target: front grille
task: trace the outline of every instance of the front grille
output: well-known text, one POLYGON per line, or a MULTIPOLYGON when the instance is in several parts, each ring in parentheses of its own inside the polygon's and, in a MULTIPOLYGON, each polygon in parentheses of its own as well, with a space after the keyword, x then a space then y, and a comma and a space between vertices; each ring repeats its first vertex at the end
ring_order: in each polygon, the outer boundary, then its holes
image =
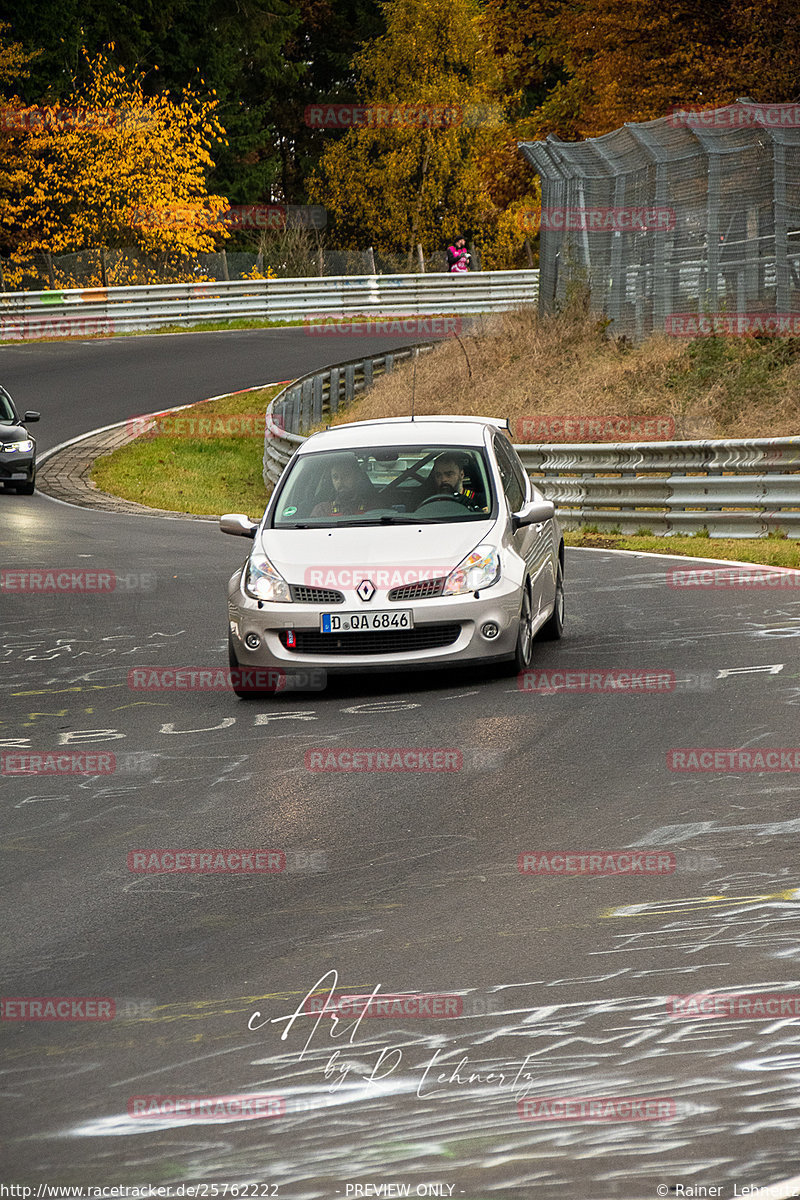
POLYGON ((332 604, 338 604, 344 602, 344 595, 337 590, 303 585, 290 585, 292 601, 299 603, 332 604))
POLYGON ((439 579, 425 580, 397 587, 388 592, 388 601, 407 601, 418 600, 441 596, 445 580, 441 578, 439 579))
POLYGON ((451 623, 423 626, 412 630, 376 631, 352 633, 325 634, 311 630, 294 630, 294 646, 286 646, 286 633, 282 632, 280 636, 284 647, 294 653, 314 655, 357 655, 394 654, 439 648, 454 644, 461 632, 461 624, 451 623))

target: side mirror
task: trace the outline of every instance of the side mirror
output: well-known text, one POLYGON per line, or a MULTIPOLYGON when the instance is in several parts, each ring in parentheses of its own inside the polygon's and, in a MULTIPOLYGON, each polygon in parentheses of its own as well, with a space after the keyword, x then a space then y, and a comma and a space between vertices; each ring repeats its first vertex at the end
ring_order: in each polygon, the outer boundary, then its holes
POLYGON ((548 520, 552 520, 555 515, 555 508, 554 503, 546 501, 532 501, 517 513, 513 513, 511 519, 512 529, 515 533, 519 528, 533 524, 540 524, 548 520))
POLYGON ((40 420, 40 412, 36 411, 26 411, 22 418, 23 423, 32 422, 36 422, 40 420))
POLYGON ((231 514, 225 514, 221 516, 219 522, 220 530, 224 533, 232 535, 254 538, 258 528, 258 523, 252 522, 246 514, 236 513, 231 514))

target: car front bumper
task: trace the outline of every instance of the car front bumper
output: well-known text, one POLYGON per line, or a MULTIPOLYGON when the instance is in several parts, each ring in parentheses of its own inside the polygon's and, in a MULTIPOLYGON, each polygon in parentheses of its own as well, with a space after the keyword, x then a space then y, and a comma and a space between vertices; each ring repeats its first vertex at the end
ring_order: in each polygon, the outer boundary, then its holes
POLYGON ((13 485, 33 482, 35 476, 35 452, 0 452, 0 484, 8 484, 13 485))
POLYGON ((354 593, 347 592, 345 602, 337 605, 260 602, 251 598, 242 590, 240 570, 231 578, 228 608, 229 626, 236 658, 242 666, 276 668, 322 668, 331 675, 376 671, 417 669, 510 659, 515 652, 521 600, 519 586, 505 579, 479 593, 404 602, 387 601, 386 591, 378 591, 369 603, 363 603, 354 593), (411 610, 414 624, 408 637, 394 634, 378 639, 382 644, 364 652, 371 634, 320 634, 322 613, 411 610), (259 637, 259 647, 250 650, 243 641, 249 634, 259 637), (499 628, 496 636, 488 637, 482 628, 491 622, 499 628), (299 646, 295 650, 286 645, 289 630, 299 646))

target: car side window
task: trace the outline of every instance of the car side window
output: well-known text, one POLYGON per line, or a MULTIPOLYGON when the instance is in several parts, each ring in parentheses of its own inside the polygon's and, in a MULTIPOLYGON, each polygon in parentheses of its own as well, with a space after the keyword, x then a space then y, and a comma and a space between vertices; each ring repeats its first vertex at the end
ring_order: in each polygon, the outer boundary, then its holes
POLYGON ((494 440, 494 447, 504 491, 510 510, 515 513, 523 507, 526 491, 523 475, 504 439, 501 435, 497 435, 494 440))

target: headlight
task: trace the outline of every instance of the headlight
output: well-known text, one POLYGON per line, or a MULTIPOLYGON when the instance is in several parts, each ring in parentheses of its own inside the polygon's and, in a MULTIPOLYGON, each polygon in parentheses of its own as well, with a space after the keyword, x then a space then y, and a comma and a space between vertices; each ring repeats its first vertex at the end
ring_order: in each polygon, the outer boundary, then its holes
POLYGON ((244 588, 247 594, 256 599, 264 601, 281 602, 291 602, 290 587, 264 554, 255 552, 250 557, 245 569, 244 588))
POLYGON ((498 551, 490 545, 480 545, 463 560, 450 574, 446 580, 443 590, 443 595, 453 595, 482 590, 494 584, 500 577, 500 563, 498 551))
POLYGON ((1 444, 2 451, 7 452, 29 452, 33 450, 33 440, 22 440, 1 444))

